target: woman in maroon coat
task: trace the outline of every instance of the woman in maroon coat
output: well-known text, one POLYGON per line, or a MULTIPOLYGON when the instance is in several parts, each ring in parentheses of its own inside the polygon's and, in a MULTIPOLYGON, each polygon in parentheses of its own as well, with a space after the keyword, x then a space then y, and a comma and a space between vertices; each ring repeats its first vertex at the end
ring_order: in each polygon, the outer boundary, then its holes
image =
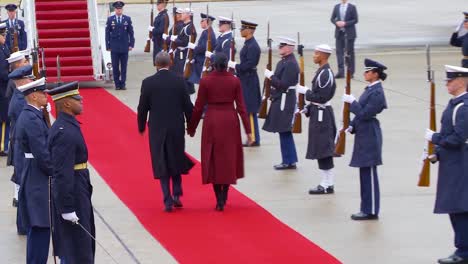
POLYGON ((248 118, 245 107, 240 83, 239 79, 226 71, 228 62, 227 57, 221 53, 215 54, 214 63, 215 71, 210 74, 201 80, 197 98, 190 122, 187 129, 189 135, 193 137, 200 120, 205 105, 207 105, 207 110, 205 114, 202 133, 201 158, 203 184, 213 184, 213 188, 217 199, 216 210, 223 211, 225 205, 230 184, 236 184, 237 179, 244 177, 243 153, 238 114, 239 114, 248 137, 249 143, 252 143, 251 127, 248 118), (236 107, 233 106, 235 101, 236 107))

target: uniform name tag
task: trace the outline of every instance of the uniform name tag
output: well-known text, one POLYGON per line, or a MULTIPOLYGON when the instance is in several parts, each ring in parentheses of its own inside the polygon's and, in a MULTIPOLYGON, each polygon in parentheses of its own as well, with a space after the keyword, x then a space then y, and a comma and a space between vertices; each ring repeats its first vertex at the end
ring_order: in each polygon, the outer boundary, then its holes
POLYGON ((323 120, 323 110, 319 109, 318 112, 318 122, 322 122, 323 120))

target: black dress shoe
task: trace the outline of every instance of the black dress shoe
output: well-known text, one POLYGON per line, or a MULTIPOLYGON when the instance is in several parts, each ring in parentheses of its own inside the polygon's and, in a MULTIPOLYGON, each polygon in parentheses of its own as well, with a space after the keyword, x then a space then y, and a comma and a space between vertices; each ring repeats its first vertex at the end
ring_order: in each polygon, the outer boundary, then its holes
POLYGON ((0 154, 0 156, 8 156, 8 153, 1 151, 0 154))
POLYGON ((309 190, 309 194, 313 195, 328 194, 333 194, 334 192, 334 187, 332 186, 330 186, 326 188, 322 187, 324 186, 318 185, 316 188, 312 189, 309 190))
POLYGON ((120 90, 127 90, 127 88, 125 87, 121 87, 120 90))
POLYGON ((243 147, 258 147, 261 145, 258 143, 254 143, 251 145, 250 145, 247 143, 243 143, 243 147))
POLYGON ((116 86, 115 89, 116 90, 120 90, 121 88, 116 86))
POLYGON ((443 264, 466 264, 468 263, 468 259, 464 259, 454 254, 446 258, 440 259, 439 258, 438 263, 443 264))
POLYGON ((344 78, 344 74, 342 73, 338 73, 335 75, 335 79, 340 79, 344 78))
POLYGON ((165 212, 169 212, 168 213, 173 211, 173 207, 171 206, 166 206, 164 210, 165 212))
POLYGON ((279 165, 275 165, 274 168, 276 170, 281 170, 296 169, 296 164, 277 164, 279 165))
POLYGON ((363 220, 376 220, 378 219, 378 215, 368 214, 362 213, 364 212, 361 212, 351 215, 351 219, 354 220, 358 221, 363 220))
POLYGON ((178 196, 174 196, 173 199, 173 206, 176 208, 182 208, 183 206, 183 205, 178 196))
POLYGON ((225 205, 221 204, 218 203, 215 208, 216 211, 224 211, 224 206, 225 205))
POLYGON ((14 207, 18 207, 18 200, 15 198, 13 198, 12 203, 13 208, 14 207))

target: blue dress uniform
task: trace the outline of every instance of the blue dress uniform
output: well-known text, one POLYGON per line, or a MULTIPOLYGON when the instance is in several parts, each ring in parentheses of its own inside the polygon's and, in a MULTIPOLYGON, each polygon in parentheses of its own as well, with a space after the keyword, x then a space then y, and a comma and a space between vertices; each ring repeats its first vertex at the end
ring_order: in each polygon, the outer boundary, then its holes
MULTIPOLYGON (((436 146, 436 154, 439 162, 437 190, 434 213, 439 214, 449 214, 451 222, 455 235, 455 246, 457 249, 453 255, 447 259, 439 260, 439 263, 468 263, 468 94, 465 92, 450 100, 441 118, 441 128, 439 133, 434 133, 431 140, 436 146)), ((468 68, 463 68, 450 66, 446 66, 447 74, 447 82, 460 77, 468 78, 468 68)))
MULTIPOLYGON (((250 121, 252 134, 254 135, 254 146, 260 146, 260 136, 258 122, 258 115, 257 117, 261 102, 260 84, 257 72, 257 66, 260 59, 261 50, 255 38, 253 37, 244 42, 244 45, 240 52, 240 63, 235 66, 236 73, 241 82, 244 100, 250 121)), ((242 20, 241 19, 242 29, 251 29, 255 30, 258 24, 242 20)))
MULTIPOLYGON (((296 97, 295 86, 297 85, 300 70, 294 54, 290 54, 281 58, 281 59, 277 64, 274 74, 271 78, 271 104, 265 121, 262 129, 268 132, 279 133, 280 139, 282 159, 282 163, 275 166, 275 169, 293 169, 297 166, 295 164, 298 160, 294 140, 292 133, 292 129, 296 107, 296 97)), ((290 39, 280 40, 280 45, 295 45, 295 41, 290 39)))
MULTIPOLYGON (((14 167, 13 175, 11 180, 19 187, 21 183, 21 179, 22 171, 24 166, 25 156, 16 140, 15 127, 16 122, 19 116, 26 105, 26 102, 23 94, 16 88, 15 88, 12 95, 9 107, 8 114, 11 123, 10 144, 11 148, 9 152, 9 156, 11 156, 11 163, 14 167)), ((22 67, 15 70, 8 75, 11 80, 25 78, 32 74, 32 65, 28 65, 22 67)), ((28 232, 24 228, 22 222, 22 217, 19 210, 17 210, 17 230, 18 234, 25 234, 28 232)))
MULTIPOLYGON (((160 51, 164 50, 163 49, 164 40, 161 35, 165 33, 166 20, 169 24, 169 17, 166 9, 162 10, 162 12, 161 10, 155 18, 153 24, 152 36, 153 46, 153 64, 154 62, 155 57, 160 51)), ((160 0, 156 3, 158 4, 168 2, 165 0, 160 0)))
MULTIPOLYGON (((459 36, 459 32, 454 32, 451 37, 450 42, 451 46, 461 47, 462 49, 463 58, 461 63, 463 67, 468 68, 468 33, 465 34, 461 36, 459 36)), ((464 12, 465 20, 464 18, 464 23, 468 22, 468 12, 464 12)))
MULTIPOLYGON (((357 219, 353 218, 354 220, 377 219, 380 208, 380 194, 378 177, 377 172, 377 166, 382 164, 382 133, 379 121, 375 116, 387 108, 385 94, 381 82, 378 81, 366 87, 364 92, 360 97, 358 101, 354 101, 350 106, 350 110, 355 116, 351 122, 352 132, 355 136, 354 147, 350 164, 351 167, 356 167, 360 169, 361 200, 360 215, 364 219, 357 219)), ((369 59, 365 59, 365 63, 366 71, 373 70, 381 71, 381 79, 383 80, 387 77, 383 71, 387 69, 384 65, 369 59)))
MULTIPOLYGON (((52 175, 52 167, 50 159, 50 155, 47 146, 48 128, 43 116, 42 111, 34 106, 28 104, 21 113, 16 123, 15 127, 16 139, 22 151, 25 155, 24 167, 22 173, 22 180, 19 195, 19 202, 18 207, 23 218, 23 227, 28 230, 27 245, 27 263, 46 263, 48 257, 50 236, 49 199, 48 201, 49 189, 48 180, 50 175, 52 175)), ((41 79, 19 87, 18 88, 26 97, 31 93, 45 90, 45 77, 41 79)))
POLYGON ((190 40, 190 37, 193 32, 196 41, 197 33, 192 21, 184 23, 182 28, 179 32, 177 38, 173 42, 173 47, 177 49, 174 52, 174 56, 173 67, 170 69, 179 76, 183 77, 184 72, 184 68, 187 56, 188 50, 187 46, 190 40))
MULTIPOLYGON (((192 66, 192 73, 188 81, 195 84, 198 84, 201 78, 204 65, 205 61, 205 53, 207 50, 208 34, 212 35, 211 36, 211 45, 213 49, 216 45, 216 36, 211 25, 209 28, 202 31, 200 37, 196 46, 193 51, 194 57, 194 62, 192 66)), ((201 13, 201 19, 208 19, 208 15, 201 13)), ((209 16, 209 21, 215 21, 215 17, 209 16)))
MULTIPOLYGON (((222 52, 226 55, 228 59, 234 62, 235 58, 231 58, 231 43, 233 39, 233 32, 231 31, 226 31, 228 32, 221 33, 216 40, 216 45, 214 48, 213 53, 222 52)), ((227 17, 218 16, 219 24, 220 25, 225 24, 229 24, 232 28, 232 23, 233 23, 232 19, 226 18, 227 17)))
MULTIPOLYGON (((106 49, 110 50, 113 72, 114 82, 117 90, 126 89, 126 79, 129 48, 133 48, 135 43, 133 25, 130 17, 125 15, 118 16, 114 15, 109 17, 108 18, 106 24, 106 49)), ((112 5, 116 8, 122 8, 125 4, 119 0, 112 5)))
MULTIPOLYGON (((8 151, 9 139, 9 135, 10 123, 8 117, 8 111, 9 99, 6 95, 8 80, 9 69, 9 65, 6 59, 10 56, 10 52, 7 46, 3 45, 0 45, 0 156, 5 156, 8 151)), ((0 34, 6 34, 6 24, 1 22, 0 27, 0 34)))
MULTIPOLYGON (((80 224, 95 237, 95 227, 93 209, 91 198, 93 188, 91 184, 89 170, 87 169, 88 155, 87 147, 78 122, 74 115, 59 111, 57 119, 51 128, 49 134, 48 148, 50 152, 53 168, 53 176, 52 189, 54 209, 54 240, 56 248, 56 255, 60 256, 61 260, 68 264, 93 264, 95 255, 95 241, 83 230, 69 221, 63 219, 62 214, 75 212, 79 219, 80 224)), ((73 98, 73 100, 82 100, 78 90, 78 82, 73 82, 47 91, 54 101, 56 102, 65 98, 73 98)))
MULTIPOLYGON (((5 45, 9 48, 10 52, 13 52, 14 34, 15 31, 19 32, 18 33, 18 46, 19 50, 23 50, 27 49, 27 34, 25 30, 25 25, 23 21, 16 18, 11 20, 9 19, 3 20, 5 21, 2 22, 7 24, 8 32, 6 37, 6 41, 5 45)), ((17 5, 13 4, 9 4, 5 6, 5 9, 11 12, 12 12, 16 11, 17 7, 17 5)))

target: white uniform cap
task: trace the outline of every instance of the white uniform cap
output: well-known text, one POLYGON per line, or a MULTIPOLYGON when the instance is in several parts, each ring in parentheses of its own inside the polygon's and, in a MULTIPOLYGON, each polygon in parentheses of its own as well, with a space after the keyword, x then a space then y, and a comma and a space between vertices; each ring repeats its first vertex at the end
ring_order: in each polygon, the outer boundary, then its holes
POLYGON ((186 14, 188 13, 189 14, 193 14, 194 11, 192 10, 194 9, 186 8, 185 9, 184 8, 182 12, 186 14))
POLYGON ((296 40, 288 37, 283 36, 279 36, 278 38, 277 36, 277 41, 281 44, 285 44, 291 46, 295 46, 297 44, 296 40))
POLYGON ((17 89, 25 95, 27 95, 31 93, 36 91, 45 90, 46 87, 45 83, 46 83, 45 77, 43 77, 37 80, 26 84, 18 87, 17 89))
POLYGON ((461 67, 457 66, 445 65, 446 77, 445 81, 455 79, 459 77, 468 77, 468 68, 461 67))
POLYGON ((318 51, 325 53, 331 54, 333 50, 329 45, 325 44, 320 44, 315 47, 315 50, 318 51))
POLYGON ((230 18, 225 17, 221 16, 218 16, 218 19, 220 23, 222 22, 226 22, 231 23, 235 21, 230 18))
POLYGON ((183 9, 179 8, 177 8, 176 11, 177 14, 181 14, 185 11, 183 9))
POLYGON ((22 60, 25 58, 25 53, 24 55, 23 51, 18 51, 13 53, 12 53, 9 58, 5 59, 7 60, 9 64, 22 60))

